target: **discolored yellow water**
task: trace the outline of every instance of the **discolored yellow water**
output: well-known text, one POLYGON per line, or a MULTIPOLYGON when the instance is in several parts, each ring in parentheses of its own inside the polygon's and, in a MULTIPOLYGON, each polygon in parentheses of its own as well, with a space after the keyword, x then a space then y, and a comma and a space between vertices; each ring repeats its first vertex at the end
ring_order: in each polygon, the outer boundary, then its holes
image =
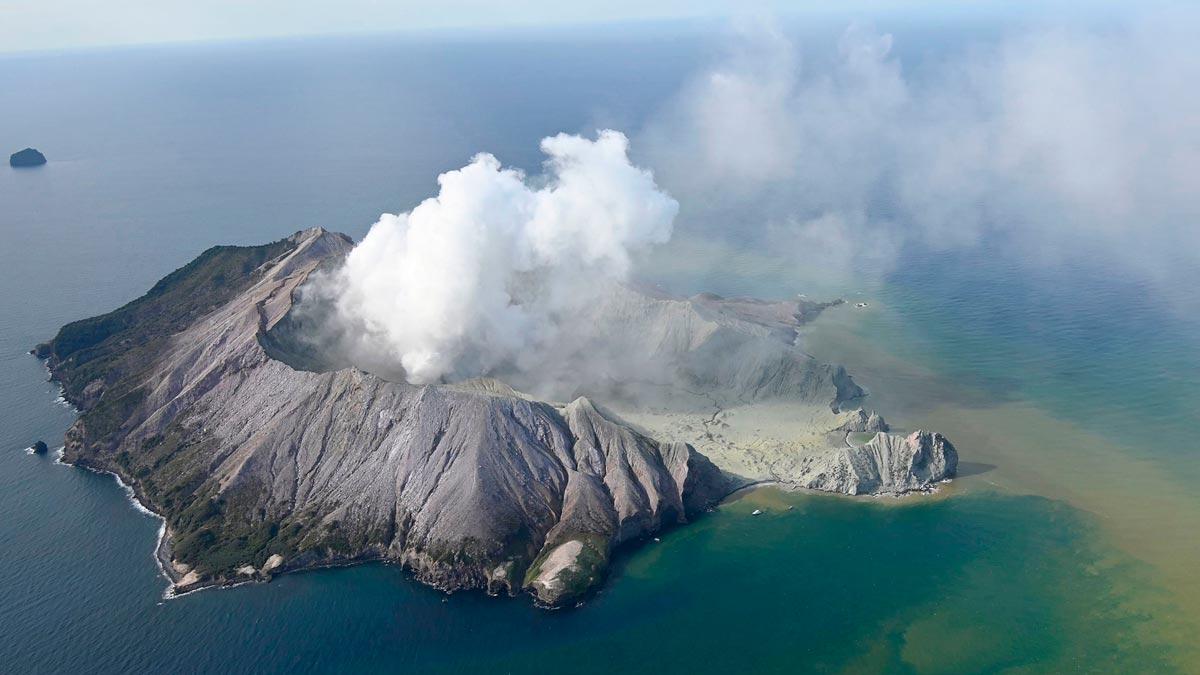
MULTIPOLYGON (((947 491, 949 495, 996 491, 1006 494, 1041 496, 1086 512, 1095 524, 1098 543, 1112 549, 1108 560, 1079 563, 1078 575, 1098 575, 1121 591, 1123 611, 1153 619, 1139 627, 1141 638, 1170 644, 1176 662, 1186 671, 1200 670, 1200 653, 1194 642, 1200 622, 1200 499, 1183 476, 1171 471, 1173 460, 1149 456, 1143 450, 1054 415, 1029 400, 1000 400, 983 390, 953 379, 932 367, 898 356, 889 346, 888 336, 878 330, 888 309, 876 302, 868 311, 832 311, 820 320, 806 337, 808 350, 820 358, 853 365, 855 376, 870 387, 867 405, 910 427, 933 429, 946 434, 960 451, 960 476, 947 491), (1128 558, 1142 563, 1129 566, 1128 558)), ((958 626, 967 642, 979 648, 981 636, 971 636, 969 626, 958 626)), ((945 632, 932 630, 937 621, 930 619, 930 635, 945 632)))

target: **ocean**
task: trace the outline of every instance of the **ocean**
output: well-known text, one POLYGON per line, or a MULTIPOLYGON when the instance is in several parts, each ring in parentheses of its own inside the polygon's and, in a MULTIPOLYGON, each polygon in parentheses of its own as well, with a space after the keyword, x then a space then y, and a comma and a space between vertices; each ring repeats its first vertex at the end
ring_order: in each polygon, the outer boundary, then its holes
POLYGON ((812 354, 845 364, 893 425, 943 431, 960 449, 962 476, 935 495, 873 500, 755 490, 651 544, 622 553, 604 589, 579 608, 546 613, 522 599, 439 593, 382 564, 287 575, 270 582, 162 600, 165 586, 152 557, 160 523, 137 509, 113 479, 25 453, 37 438, 56 448, 73 415, 28 349, 67 322, 114 309, 211 245, 262 243, 317 224, 361 238, 380 213, 406 210, 435 190, 435 177, 483 150, 536 174, 541 136, 606 127, 635 130, 719 49, 709 33, 691 28, 667 33, 616 29, 568 34, 385 36, 127 48, 0 57, 0 148, 38 147, 50 164, 28 171, 0 170, 0 494, 0 662, 10 672, 544 672, 554 667, 571 672, 1195 672, 1200 666, 1194 640, 1200 621, 1200 499, 1192 488, 1200 474, 1193 431, 1200 408, 1200 324, 1160 291, 1085 265, 1045 266, 987 242, 966 251, 912 252, 885 279, 815 288, 802 261, 779 251, 732 251, 737 231, 712 248, 689 246, 687 232, 657 255, 677 263, 644 271, 644 279, 681 293, 840 296, 869 304, 832 310, 804 336, 812 354))

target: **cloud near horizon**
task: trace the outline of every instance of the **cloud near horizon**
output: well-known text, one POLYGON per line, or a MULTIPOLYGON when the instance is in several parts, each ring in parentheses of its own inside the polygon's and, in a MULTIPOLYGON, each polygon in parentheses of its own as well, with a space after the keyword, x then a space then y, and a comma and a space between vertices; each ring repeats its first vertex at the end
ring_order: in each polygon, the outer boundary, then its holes
POLYGON ((726 59, 689 83, 639 139, 663 186, 683 202, 685 226, 711 222, 715 234, 728 219, 761 223, 760 232, 775 251, 792 250, 798 261, 848 276, 885 272, 905 245, 953 249, 1001 239, 1021 253, 1050 261, 1088 256, 1155 283, 1175 283, 1200 269, 1200 55, 1189 47, 1190 37, 1200 25, 1200 12, 1183 11, 1144 17, 1107 32, 1063 29, 1028 30, 970 46, 910 72, 893 52, 893 37, 853 24, 842 35, 833 64, 805 67, 798 47, 770 23, 744 30, 726 59))
POLYGON ((1106 34, 1042 29, 972 46, 912 73, 895 57, 893 37, 853 24, 842 34, 832 64, 805 68, 796 45, 771 25, 753 28, 722 63, 692 80, 638 138, 648 170, 631 163, 626 135, 606 129, 593 140, 564 133, 542 140, 545 174, 532 179, 485 153, 438 178, 439 193, 405 214, 384 214, 338 270, 325 277, 315 290, 335 307, 349 360, 423 383, 503 372, 554 372, 554 363, 610 359, 614 373, 627 354, 599 354, 585 329, 570 336, 559 329, 578 324, 607 283, 627 280, 636 256, 671 239, 681 201, 688 224, 708 223, 708 234, 756 238, 774 254, 834 276, 881 279, 902 259, 905 248, 962 249, 1003 241, 1003 252, 1043 261, 1080 260, 1154 283, 1180 285, 1200 272, 1200 122, 1200 58, 1185 39, 1198 14, 1146 19, 1106 34))

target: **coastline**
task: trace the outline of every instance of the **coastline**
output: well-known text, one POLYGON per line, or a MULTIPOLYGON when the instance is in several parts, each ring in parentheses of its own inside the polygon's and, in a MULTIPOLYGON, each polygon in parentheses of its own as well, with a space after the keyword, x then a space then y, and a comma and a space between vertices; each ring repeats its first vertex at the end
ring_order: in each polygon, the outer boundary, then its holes
POLYGON ((884 492, 854 495, 809 488, 774 479, 765 479, 745 484, 735 489, 722 498, 718 506, 740 499, 759 490, 775 489, 784 494, 794 494, 857 501, 871 500, 900 502, 901 501, 918 500, 922 498, 947 497, 956 479, 948 478, 925 488, 900 492, 884 492))
MULTIPOLYGON (((177 569, 173 563, 171 534, 165 517, 149 506, 138 489, 136 480, 109 469, 91 465, 85 461, 71 462, 64 460, 65 449, 65 445, 56 448, 54 462, 61 466, 85 469, 93 473, 111 476, 136 511, 159 521, 155 544, 151 555, 160 574, 167 584, 161 596, 162 600, 171 600, 204 590, 228 588, 254 583, 268 583, 277 575, 347 567, 374 562, 397 565, 419 582, 447 593, 463 589, 443 587, 434 581, 424 579, 404 561, 373 553, 334 559, 320 557, 298 564, 288 560, 270 569, 259 569, 240 578, 219 578, 198 580, 184 585, 188 572, 177 569)), ((729 480, 729 488, 710 509, 715 509, 764 488, 775 488, 785 493, 819 495, 859 500, 866 497, 899 499, 937 493, 942 485, 950 483, 953 479, 947 479, 924 489, 851 495, 805 487, 774 476, 747 477, 722 466, 726 462, 719 462, 718 466, 729 480)), ((795 408, 795 404, 772 404, 741 406, 736 410, 743 412, 760 407, 774 410, 795 408)), ((67 399, 60 385, 60 393, 55 402, 69 407, 78 415, 80 410, 67 399)), ((816 426, 803 425, 809 436, 816 438, 828 435, 816 426)), ((717 421, 730 410, 720 408, 716 414, 696 414, 717 421)), ((783 425, 770 431, 784 433, 797 430, 791 425, 783 425)), ((627 550, 636 548, 640 542, 631 541, 616 547, 627 550)), ((826 407, 819 415, 822 420, 833 418, 826 407)), ((805 409, 823 410, 821 406, 800 405, 805 409)), ((637 416, 643 420, 655 414, 637 416)))
MULTIPOLYGON (((176 599, 192 593, 212 588, 227 588, 250 583, 267 582, 270 578, 251 578, 237 581, 221 580, 201 581, 183 590, 179 590, 179 583, 185 576, 174 571, 170 561, 171 546, 166 518, 150 508, 144 503, 134 487, 116 472, 92 466, 85 463, 74 463, 63 460, 64 446, 60 446, 56 451, 54 463, 62 467, 85 470, 95 474, 111 476, 119 488, 126 494, 127 500, 136 512, 149 516, 159 521, 154 549, 151 555, 160 574, 168 583, 161 596, 163 600, 176 599)), ((285 570, 278 573, 285 573, 292 570, 285 570)))
MULTIPOLYGON (((907 356, 873 337, 893 333, 885 327, 902 319, 883 302, 872 302, 872 311, 829 313, 809 335, 809 345, 819 357, 855 364, 857 372, 872 381, 875 404, 885 413, 941 429, 971 449, 970 461, 985 468, 961 476, 955 482, 954 492, 996 491, 1011 495, 1030 495, 1061 502, 1093 517, 1100 540, 1116 554, 1126 556, 1147 566, 1147 574, 1164 593, 1145 592, 1136 597, 1136 612, 1164 617, 1155 630, 1172 637, 1171 644, 1190 644, 1200 621, 1200 583, 1193 571, 1200 556, 1200 539, 1163 534, 1200 531, 1200 502, 1190 484, 1165 466, 1148 460, 1140 448, 1059 416, 1034 400, 1000 400, 973 384, 945 374, 936 353, 922 352, 907 356)), ((1200 649, 1191 650, 1180 659, 1194 669, 1200 662, 1200 649)))
POLYGON ((143 503, 132 485, 124 480, 118 473, 85 464, 68 462, 63 459, 66 445, 58 447, 55 453, 54 463, 62 467, 86 470, 96 474, 111 476, 122 491, 126 494, 127 500, 137 512, 159 520, 159 524, 154 551, 152 556, 160 573, 168 582, 168 586, 163 595, 163 599, 169 599, 177 596, 174 589, 177 579, 173 578, 160 555, 165 545, 169 551, 169 544, 166 537, 167 527, 166 518, 151 509, 143 503))
MULTIPOLYGON (((111 476, 122 491, 126 493, 127 500, 137 512, 147 515, 160 521, 152 556, 159 571, 168 584, 162 595, 163 600, 175 598, 188 592, 179 593, 175 590, 178 579, 171 574, 169 559, 170 544, 167 535, 167 519, 146 505, 131 482, 127 481, 117 472, 83 464, 64 461, 65 445, 59 445, 55 451, 54 464, 62 467, 79 468, 98 474, 111 476)), ((59 394, 53 403, 70 408, 78 420, 81 410, 66 397, 66 389, 59 383, 59 394)), ((54 381, 53 372, 47 360, 39 359, 45 369, 50 380, 54 381)))
MULTIPOLYGON (((146 505, 133 485, 116 472, 82 463, 66 462, 63 458, 65 446, 59 446, 55 452, 54 463, 62 467, 82 469, 96 474, 111 476, 117 485, 125 494, 128 502, 136 511, 159 521, 154 548, 151 555, 160 574, 168 583, 161 596, 162 601, 172 600, 203 591, 225 589, 256 583, 270 583, 276 576, 357 566, 361 564, 378 563, 397 566, 415 582, 432 587, 449 595, 460 590, 481 590, 489 595, 497 595, 484 589, 468 589, 444 588, 419 578, 404 562, 381 555, 368 555, 342 559, 319 559, 311 563, 296 565, 282 565, 267 572, 258 571, 244 579, 213 579, 197 581, 180 590, 180 583, 187 575, 175 569, 171 562, 171 543, 166 518, 146 505)), ((774 488, 785 494, 798 494, 848 499, 856 502, 867 498, 889 498, 895 500, 938 494, 940 485, 952 483, 952 479, 947 479, 924 490, 858 495, 849 495, 807 488, 775 479, 761 479, 736 484, 709 510, 714 510, 760 490, 774 488)), ((646 543, 648 539, 628 541, 618 546, 617 550, 631 551, 646 543)), ((665 534, 674 528, 669 528, 658 535, 665 534)))

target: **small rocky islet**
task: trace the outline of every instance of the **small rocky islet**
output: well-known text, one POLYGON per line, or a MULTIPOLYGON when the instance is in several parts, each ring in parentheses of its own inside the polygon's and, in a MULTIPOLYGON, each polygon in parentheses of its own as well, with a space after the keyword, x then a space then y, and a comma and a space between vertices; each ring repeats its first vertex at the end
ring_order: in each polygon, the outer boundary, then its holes
MULTIPOLYGON (((338 261, 354 247, 350 237, 315 228, 263 246, 217 246, 161 280, 147 294, 108 314, 68 324, 50 341, 34 348, 81 415, 66 434, 63 462, 116 474, 133 489, 139 501, 166 521, 157 554, 176 592, 259 579, 294 570, 375 560, 399 562, 419 580, 447 591, 476 587, 492 594, 530 592, 541 606, 573 604, 601 584, 615 551, 691 521, 735 490, 759 480, 716 463, 690 443, 632 423, 595 398, 581 395, 565 402, 536 399, 493 377, 429 386, 388 380, 347 363, 324 363, 302 338, 303 322, 294 310, 309 275, 338 261)), ((797 458, 770 478, 786 486, 852 494, 878 494, 925 490, 956 474, 957 452, 937 432, 890 433, 882 417, 850 406, 865 395, 842 367, 818 362, 798 347, 799 327, 834 304, 727 299, 708 294, 685 298, 662 297, 623 287, 597 306, 596 322, 613 322, 616 334, 672 338, 628 345, 671 367, 664 385, 697 396, 696 406, 725 402, 789 401, 826 408, 817 431, 830 442, 797 458), (851 433, 875 433, 861 446, 848 442, 851 433)))
POLYGON ((26 168, 40 166, 47 163, 46 157, 39 151, 33 148, 26 148, 10 155, 10 167, 17 168, 26 168))

